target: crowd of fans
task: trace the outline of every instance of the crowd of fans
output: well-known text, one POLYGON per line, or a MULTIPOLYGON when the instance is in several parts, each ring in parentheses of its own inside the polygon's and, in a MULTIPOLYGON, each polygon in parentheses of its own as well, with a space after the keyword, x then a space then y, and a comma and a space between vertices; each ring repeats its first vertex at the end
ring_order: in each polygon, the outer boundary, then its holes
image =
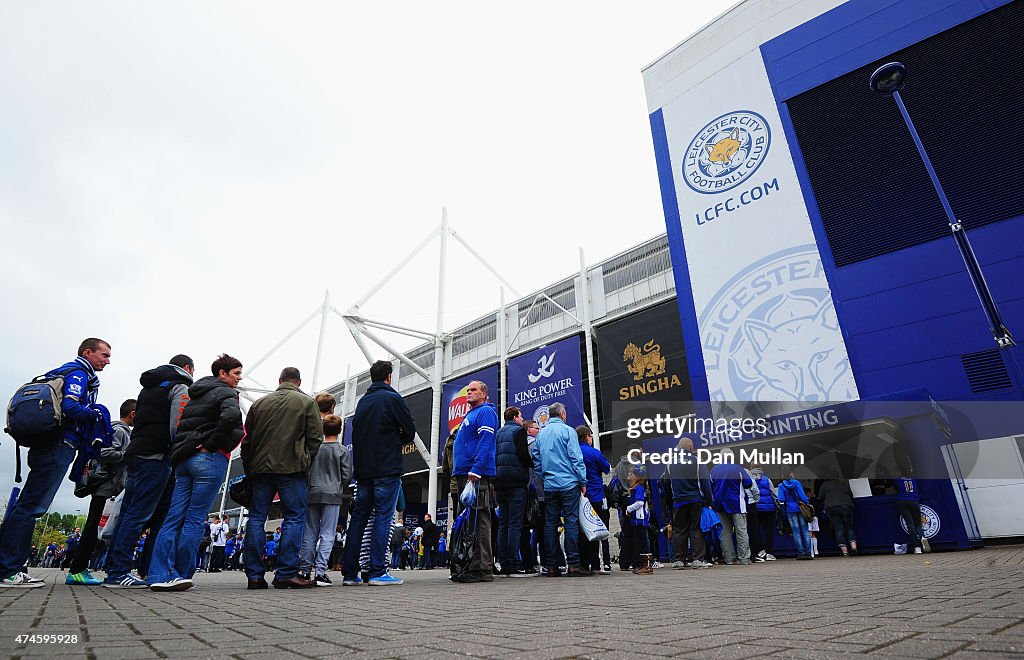
MULTIPOLYGON (((22 492, 0 528, 0 588, 34 588, 43 582, 28 573, 28 566, 67 568, 66 584, 173 592, 190 590, 195 572, 245 571, 248 589, 268 589, 265 573, 272 571, 274 588, 331 586, 328 570, 341 571, 342 586, 402 584, 390 570, 449 568, 453 583, 490 582, 496 577, 582 577, 612 573, 609 539, 588 536, 579 525, 580 511, 591 512, 607 527, 617 511, 618 568, 644 576, 669 563, 675 569, 773 562, 777 537, 791 535, 798 560, 812 560, 817 553, 816 536, 826 519, 843 557, 858 553, 852 494, 847 480, 829 479, 817 486, 816 508, 794 473, 775 485, 757 465, 739 466, 726 448, 710 470, 695 459, 693 441, 683 436, 678 447, 680 458, 652 483, 646 465, 630 463, 628 453, 613 467, 595 446, 591 428, 568 426, 563 404, 552 403, 543 429, 514 406, 503 410, 501 427, 485 382, 473 381, 467 387, 468 414, 446 443, 443 462, 452 493, 451 519, 471 520, 472 536, 460 543, 428 515, 403 522, 402 448, 415 439, 415 423, 402 397, 391 386, 392 363, 380 360, 370 367, 371 384, 353 414, 351 447, 341 444, 342 420, 334 414, 335 398, 325 393, 312 397, 303 393, 298 369, 282 369, 278 389, 253 404, 243 425, 236 387, 242 378, 242 362, 224 353, 211 364, 211 375, 195 380, 193 359, 181 354, 141 375, 139 397, 122 402, 117 420, 97 401, 98 373, 110 363, 110 344, 92 337, 80 344, 78 358, 45 375, 61 382, 63 425, 56 441, 29 446, 30 472, 22 492), (91 498, 88 518, 61 546, 30 547, 32 525, 48 508, 71 462, 77 495, 91 498), (207 515, 226 478, 229 457, 238 446, 246 477, 231 494, 248 508, 245 521, 207 515), (99 529, 106 502, 120 494, 117 520, 99 529), (282 524, 269 534, 266 526, 274 499, 280 501, 282 524)), ((930 551, 922 532, 917 481, 904 474, 895 479, 898 508, 913 552, 930 551)))

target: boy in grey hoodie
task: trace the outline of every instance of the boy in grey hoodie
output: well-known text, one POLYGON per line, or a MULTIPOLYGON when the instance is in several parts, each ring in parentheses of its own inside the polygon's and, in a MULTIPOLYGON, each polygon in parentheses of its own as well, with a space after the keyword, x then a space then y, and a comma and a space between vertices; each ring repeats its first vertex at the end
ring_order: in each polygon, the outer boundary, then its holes
POLYGON ((307 508, 305 529, 299 559, 299 572, 304 575, 312 574, 317 586, 332 586, 331 581, 326 575, 330 553, 333 547, 336 529, 345 486, 352 480, 353 468, 351 450, 338 441, 344 423, 336 414, 323 415, 323 427, 325 438, 314 458, 307 476, 307 508))

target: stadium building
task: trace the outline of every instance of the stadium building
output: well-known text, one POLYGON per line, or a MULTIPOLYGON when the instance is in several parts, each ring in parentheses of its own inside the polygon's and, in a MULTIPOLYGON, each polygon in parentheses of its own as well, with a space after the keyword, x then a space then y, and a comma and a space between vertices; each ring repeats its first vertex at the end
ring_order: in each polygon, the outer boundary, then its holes
MULTIPOLYGON (((771 433, 737 438, 700 434, 697 446, 774 447, 810 453, 813 462, 797 471, 808 490, 827 471, 851 478, 862 548, 881 552, 902 538, 887 477, 908 466, 922 482, 925 531, 934 548, 970 548, 989 538, 1024 535, 1024 429, 1020 348, 996 341, 1004 327, 1024 335, 1024 160, 1014 155, 1024 93, 1024 3, 997 0, 745 0, 643 70, 667 232, 454 331, 444 350, 440 446, 465 415, 464 386, 472 379, 488 382, 495 404, 517 406, 543 423, 551 401, 565 402, 571 425, 594 420, 602 450, 613 465, 630 447, 623 414, 660 402, 696 402, 682 412, 723 418, 755 414, 772 419, 771 433), (958 224, 954 231, 894 96, 873 92, 868 79, 879 66, 895 60, 905 64, 906 86, 900 92, 958 224)), ((430 382, 396 361, 396 388, 405 396, 424 438, 433 422, 430 382)), ((406 448, 405 492, 411 516, 426 509, 427 466, 413 445, 406 448)), ((330 388, 347 417, 370 382, 366 371, 330 388)), ((434 368, 434 345, 427 343, 405 354, 424 369, 434 368)), ((643 437, 645 451, 674 446, 675 438, 643 437)), ((449 488, 441 478, 437 510, 443 519, 449 488)), ((777 484, 785 469, 769 467, 765 470, 777 484)))

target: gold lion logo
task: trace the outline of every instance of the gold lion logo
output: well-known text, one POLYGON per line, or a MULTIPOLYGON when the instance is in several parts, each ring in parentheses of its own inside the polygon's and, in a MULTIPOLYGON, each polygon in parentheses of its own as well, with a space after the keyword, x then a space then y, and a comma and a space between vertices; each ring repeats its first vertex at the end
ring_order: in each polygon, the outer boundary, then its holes
POLYGON ((633 374, 634 380, 639 381, 664 374, 666 369, 666 360, 661 355, 660 345, 656 344, 653 339, 644 344, 643 350, 631 342, 626 346, 623 355, 623 361, 632 363, 627 365, 628 371, 633 374))

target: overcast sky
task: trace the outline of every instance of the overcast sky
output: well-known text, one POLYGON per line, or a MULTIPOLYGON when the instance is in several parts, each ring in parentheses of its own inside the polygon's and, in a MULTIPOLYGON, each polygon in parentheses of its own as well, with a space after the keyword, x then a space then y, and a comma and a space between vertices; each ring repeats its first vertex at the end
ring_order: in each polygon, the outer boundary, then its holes
MULTIPOLYGON (((253 364, 319 304, 328 288, 335 306, 344 311, 437 225, 446 205, 451 225, 524 295, 579 271, 578 247, 593 264, 665 230, 640 70, 730 6, 732 2, 671 2, 385 3, 25 2, 0 5, 0 200, 3 337, 8 359, 0 375, 0 394, 6 402, 19 384, 74 357, 80 339, 96 335, 112 343, 112 363, 101 375, 100 401, 112 409, 137 394, 139 374, 181 351, 194 357, 200 375, 221 351, 253 364)), ((374 318, 431 330, 434 326, 437 250, 433 245, 363 310, 374 318)), ((498 307, 498 284, 453 243, 449 268, 448 330, 498 307)), ((319 386, 329 385, 367 366, 342 323, 331 319, 319 386)), ((317 327, 311 324, 251 375, 269 385, 283 366, 298 366, 311 386, 317 327)), ((13 483, 13 441, 3 435, 0 492, 5 499, 13 483)), ((88 509, 65 484, 52 510, 88 509)), ((395 337, 401 350, 418 342, 395 337)))

